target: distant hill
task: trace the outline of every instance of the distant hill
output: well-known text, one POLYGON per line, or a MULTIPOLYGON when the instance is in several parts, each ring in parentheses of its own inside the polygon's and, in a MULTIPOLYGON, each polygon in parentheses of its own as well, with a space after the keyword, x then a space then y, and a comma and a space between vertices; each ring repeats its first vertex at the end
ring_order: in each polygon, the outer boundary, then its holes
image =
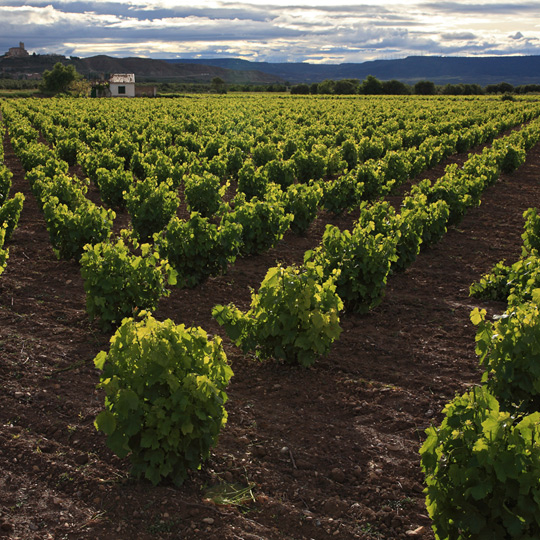
POLYGON ((258 71, 254 63, 252 70, 233 70, 218 66, 209 66, 192 63, 187 64, 180 62, 171 63, 161 60, 142 58, 118 58, 102 55, 87 58, 67 57, 55 55, 32 55, 25 57, 0 57, 0 75, 14 75, 37 73, 52 69, 57 62, 74 65, 77 71, 86 77, 95 77, 101 74, 107 75, 114 73, 134 73, 137 81, 178 82, 208 82, 218 76, 228 83, 269 83, 284 82, 278 76, 258 71))
POLYGON ((31 55, 26 57, 0 57, 0 76, 39 73, 52 68, 56 62, 74 65, 78 72, 87 77, 95 77, 101 74, 122 73, 135 73, 137 81, 176 82, 208 82, 218 76, 228 83, 252 84, 257 83, 282 83, 287 81, 292 84, 318 82, 327 79, 337 80, 349 78, 363 80, 370 74, 383 81, 394 79, 411 84, 426 79, 440 85, 448 83, 475 83, 483 86, 505 81, 515 86, 525 84, 540 84, 540 56, 500 57, 454 57, 414 56, 396 60, 380 60, 361 63, 327 64, 254 62, 231 58, 158 60, 145 58, 119 58, 102 55, 86 58, 45 55, 31 55))
POLYGON ((288 81, 292 84, 318 82, 327 79, 336 80, 350 78, 363 80, 370 74, 381 80, 396 79, 406 83, 413 84, 421 80, 430 80, 437 84, 475 83, 483 86, 504 81, 513 85, 532 84, 540 84, 540 56, 500 57, 458 57, 412 56, 403 59, 391 60, 380 60, 361 63, 327 64, 251 62, 233 58, 165 60, 170 63, 177 62, 208 65, 242 71, 255 69, 288 81))

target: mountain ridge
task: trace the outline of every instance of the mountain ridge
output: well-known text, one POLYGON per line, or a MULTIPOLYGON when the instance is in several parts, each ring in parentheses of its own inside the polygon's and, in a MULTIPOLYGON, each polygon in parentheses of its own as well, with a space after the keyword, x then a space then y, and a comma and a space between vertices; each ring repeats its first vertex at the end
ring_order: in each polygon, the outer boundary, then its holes
POLYGON ((421 80, 429 80, 439 85, 464 83, 485 85, 506 82, 515 86, 529 84, 540 84, 540 56, 459 57, 425 56, 410 56, 402 59, 388 60, 376 60, 359 63, 325 64, 312 64, 304 62, 279 63, 250 61, 236 58, 174 59, 155 59, 135 57, 122 58, 100 55, 84 58, 55 55, 31 55, 23 57, 0 56, 0 76, 16 77, 52 69, 55 63, 72 64, 84 77, 96 77, 113 73, 135 73, 138 82, 184 82, 189 83, 210 82, 214 77, 219 77, 228 84, 267 84, 288 82, 292 84, 320 82, 324 80, 357 79, 362 80, 371 75, 383 81, 395 79, 412 85, 421 80))
POLYGON ((73 57, 68 58, 60 55, 30 55, 23 57, 12 57, 6 56, 0 57, 0 76, 36 73, 42 73, 46 70, 51 70, 57 62, 67 65, 73 65, 79 73, 86 77, 94 77, 114 73, 134 73, 138 82, 152 81, 159 82, 210 82, 214 77, 219 77, 227 83, 256 83, 269 84, 284 81, 275 75, 260 72, 255 69, 249 70, 233 70, 216 66, 191 63, 170 63, 163 60, 134 57, 120 58, 103 55, 99 55, 85 58, 73 57))
MULTIPOLYGON (((200 59, 183 59, 178 61, 185 63, 202 64, 238 70, 255 69, 281 78, 293 84, 319 82, 325 79, 337 80, 350 78, 362 80, 371 75, 381 80, 397 79, 405 83, 413 84, 421 80, 429 80, 439 85, 465 83, 485 85, 506 82, 514 85, 531 84, 540 84, 540 56, 460 57, 425 56, 410 56, 402 59, 388 60, 376 60, 359 63, 327 64, 255 62, 234 58, 200 59)), ((178 60, 166 59, 165 62, 174 63, 178 60)))

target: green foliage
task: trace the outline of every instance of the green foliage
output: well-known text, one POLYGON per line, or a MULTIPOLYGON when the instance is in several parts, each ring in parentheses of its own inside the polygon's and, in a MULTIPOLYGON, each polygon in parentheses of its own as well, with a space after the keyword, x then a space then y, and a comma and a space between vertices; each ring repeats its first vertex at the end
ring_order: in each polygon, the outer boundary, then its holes
POLYGON ((252 158, 254 163, 256 167, 261 167, 265 165, 271 161, 278 159, 279 157, 278 149, 275 144, 269 143, 259 143, 253 150, 252 154, 252 158))
POLYGON ((381 167, 384 172, 384 182, 392 186, 396 185, 398 186, 404 183, 408 177, 410 169, 410 165, 400 152, 391 151, 386 153, 384 157, 381 161, 381 167))
POLYGON ((235 210, 225 215, 223 219, 223 224, 230 222, 240 224, 242 228, 242 242, 240 250, 241 255, 252 255, 264 252, 276 245, 289 227, 294 218, 292 214, 286 213, 281 203, 260 201, 256 199, 247 202, 241 195, 235 199, 235 210))
POLYGON ((521 296, 526 288, 531 274, 530 270, 533 269, 533 285, 536 280, 534 278, 538 273, 538 257, 532 257, 530 261, 521 260, 511 266, 506 266, 503 261, 497 263, 490 273, 483 275, 479 281, 472 284, 469 291, 471 296, 482 299, 507 301, 511 293, 517 286, 521 296))
POLYGON ((466 170, 460 170, 455 163, 446 167, 445 174, 433 184, 428 180, 423 180, 414 186, 411 191, 411 196, 416 197, 422 194, 426 196, 427 205, 437 201, 444 201, 448 204, 449 211, 448 224, 455 224, 459 223, 469 208, 480 204, 480 196, 483 190, 488 185, 488 178, 480 173, 478 169, 469 165, 466 170))
POLYGON ((84 173, 93 181, 97 183, 97 170, 103 168, 110 170, 121 168, 124 168, 124 159, 118 156, 108 149, 101 149, 99 153, 95 152, 89 152, 81 153, 80 158, 80 163, 84 173))
POLYGON ((379 159, 384 155, 385 151, 385 146, 383 141, 379 137, 374 136, 370 137, 363 137, 358 141, 357 146, 357 153, 359 162, 364 162, 371 159, 379 159))
POLYGON ((306 184, 293 184, 287 188, 282 197, 285 212, 294 216, 291 226, 291 230, 297 234, 304 234, 317 215, 318 205, 323 196, 323 191, 319 184, 308 185, 306 184))
POLYGON ((253 292, 250 309, 245 314, 232 304, 228 306, 215 305, 212 314, 221 326, 223 325, 231 340, 245 352, 252 351, 261 359, 272 358, 282 360, 288 363, 309 366, 320 356, 328 353, 331 343, 340 336, 339 313, 343 306, 342 301, 336 293, 335 279, 338 271, 324 279, 322 268, 309 263, 303 267, 284 267, 279 266, 269 269, 257 293, 253 292))
POLYGON ((54 92, 66 92, 70 84, 78 78, 80 77, 73 65, 64 65, 58 61, 51 71, 45 70, 42 76, 43 81, 42 88, 47 91, 54 92))
POLYGON ((515 144, 508 143, 506 144, 494 144, 494 146, 499 152, 497 158, 501 171, 505 173, 511 173, 524 163, 526 158, 526 153, 524 148, 515 144))
POLYGON ((2 274, 6 267, 9 256, 9 250, 4 247, 6 230, 6 224, 0 226, 0 275, 2 274))
POLYGON ((10 239, 12 234, 18 223, 25 198, 22 193, 16 193, 13 198, 6 200, 3 205, 0 206, 0 226, 5 227, 4 232, 4 242, 6 242, 10 239))
POLYGON ((50 177, 40 171, 40 167, 31 171, 27 176, 29 177, 32 191, 36 198, 39 206, 42 209, 48 198, 56 197, 59 203, 64 204, 70 209, 73 210, 79 206, 84 205, 87 201, 85 195, 87 191, 87 185, 83 184, 76 176, 69 176, 63 173, 56 174, 50 177))
POLYGON ((110 170, 105 168, 98 168, 95 174, 97 186, 100 192, 101 198, 104 203, 113 208, 123 209, 126 205, 125 196, 134 182, 133 176, 130 170, 126 170, 122 167, 110 170))
POLYGON ((306 252, 305 257, 306 262, 310 261, 323 268, 325 277, 330 277, 337 269, 340 273, 336 281, 338 295, 342 298, 347 310, 364 313, 375 307, 382 301, 391 264, 396 258, 397 238, 375 233, 375 224, 371 222, 364 226, 356 226, 352 233, 347 230, 341 231, 335 226, 327 225, 321 244, 316 250, 306 252))
POLYGON ((499 262, 489 273, 482 276, 480 280, 472 284, 470 288, 470 295, 479 298, 504 301, 514 305, 532 301, 533 290, 540 288, 540 258, 537 251, 540 246, 540 219, 536 208, 531 208, 523 213, 525 220, 525 230, 522 236, 523 242, 522 257, 510 266, 505 265, 503 261, 499 262))
POLYGON ((356 175, 352 173, 347 173, 334 180, 327 181, 322 184, 324 194, 322 200, 323 205, 326 210, 335 214, 341 214, 342 212, 356 208, 360 205, 364 192, 364 184, 356 178, 356 175))
POLYGON ((244 164, 245 155, 242 149, 237 147, 233 147, 226 155, 226 173, 232 177, 237 179, 238 173, 244 164))
POLYGON ((426 505, 433 522, 433 529, 437 540, 473 539, 478 540, 532 540, 540 537, 540 486, 538 482, 540 475, 540 412, 523 417, 500 411, 497 399, 481 386, 455 399, 444 408, 445 418, 440 426, 427 428, 427 438, 420 451, 422 468, 426 477, 426 505))
POLYGON ((342 142, 341 146, 341 150, 342 156, 350 170, 354 169, 358 163, 358 153, 355 142, 349 139, 342 142))
POLYGON ((4 204, 8 197, 12 184, 11 180, 13 175, 9 169, 5 166, 0 164, 0 208, 4 204))
POLYGON ((507 410, 517 407, 528 412, 532 412, 540 409, 540 315, 538 305, 540 298, 540 288, 532 293, 533 301, 511 307, 493 323, 485 320, 486 310, 475 309, 471 315, 472 322, 478 326, 476 338, 476 351, 480 358, 480 363, 486 370, 484 378, 490 390, 507 410))
POLYGON ((115 215, 114 211, 102 208, 85 199, 86 202, 71 209, 65 204, 59 202, 58 197, 50 196, 45 201, 43 207, 44 217, 54 251, 58 258, 79 260, 84 248, 88 244, 94 244, 104 241, 110 236, 115 215))
POLYGON ((296 175, 299 182, 307 182, 311 180, 318 180, 322 178, 326 171, 326 165, 324 157, 315 152, 308 152, 304 150, 297 150, 292 157, 293 162, 296 170, 296 175))
POLYGON ((157 252, 153 251, 150 244, 139 244, 125 229, 116 243, 106 242, 86 246, 80 261, 82 278, 87 296, 86 303, 87 311, 91 319, 100 318, 103 328, 120 324, 122 319, 133 315, 140 310, 153 311, 157 306, 159 299, 170 294, 166 284, 172 285, 176 284, 176 273, 167 261, 161 258, 157 252))
POLYGON ((249 201, 254 198, 264 199, 268 185, 268 179, 263 173, 262 169, 256 169, 252 161, 247 160, 241 169, 238 174, 238 191, 244 194, 247 200, 249 201))
POLYGON ((294 183, 295 173, 295 168, 293 162, 290 160, 284 160, 278 159, 267 162, 263 169, 268 182, 277 184, 284 190, 286 189, 294 183))
POLYGON ((184 190, 189 212, 199 212, 203 217, 211 217, 223 210, 224 206, 223 197, 228 187, 228 183, 221 188, 219 178, 211 173, 204 172, 200 175, 189 175, 184 180, 184 190))
POLYGON ((152 235, 164 229, 175 214, 178 208, 180 202, 176 193, 172 190, 172 186, 170 182, 165 182, 159 183, 156 178, 150 177, 134 183, 125 195, 126 207, 131 217, 133 228, 141 240, 146 240, 152 237, 152 235))
POLYGON ((136 151, 132 154, 130 165, 131 170, 133 174, 137 179, 142 180, 146 179, 148 175, 149 164, 146 163, 144 154, 140 152, 136 151))
POLYGON ((447 203, 441 200, 428 204, 426 195, 421 194, 417 194, 413 197, 406 197, 403 202, 402 209, 402 213, 410 211, 413 215, 418 216, 422 224, 421 243, 421 249, 435 244, 443 237, 447 230, 446 226, 449 218, 449 208, 447 203))
POLYGON ((17 153, 25 171, 29 171, 39 165, 45 165, 48 160, 53 156, 53 152, 44 144, 35 142, 31 142, 23 146, 17 153))
POLYGON ((384 177, 382 171, 377 166, 377 162, 370 160, 358 166, 354 171, 357 183, 361 183, 363 187, 361 197, 367 200, 374 200, 385 195, 390 192, 392 184, 387 187, 384 181, 384 177))
POLYGON ((57 143, 55 147, 55 151, 58 157, 62 160, 66 162, 71 166, 75 165, 77 162, 77 158, 79 150, 82 146, 82 144, 79 139, 75 136, 71 137, 67 137, 62 139, 57 143))
POLYGON ((95 427, 107 434, 107 445, 120 457, 130 457, 133 475, 146 478, 155 485, 164 480, 171 480, 178 486, 188 477, 188 471, 200 469, 203 461, 209 457, 211 447, 215 446, 219 434, 227 419, 225 404, 227 400, 226 388, 233 373, 229 366, 219 336, 210 341, 202 328, 187 328, 183 325, 175 325, 170 319, 160 322, 147 314, 141 322, 126 318, 111 340, 109 352, 101 351, 94 360, 96 367, 102 371, 98 387, 105 391, 105 409, 96 416, 95 427))
POLYGON ((522 234, 523 244, 522 252, 524 256, 530 254, 535 250, 540 253, 540 218, 537 208, 530 208, 524 212, 523 216, 525 220, 524 233, 522 234))
POLYGON ((211 223, 198 213, 192 213, 188 221, 183 221, 177 218, 172 219, 160 237, 156 238, 156 246, 160 254, 169 261, 178 274, 177 284, 181 287, 194 287, 203 282, 206 278, 226 272, 228 264, 234 262, 239 251, 241 242, 242 229, 241 225, 230 222, 225 222, 219 227, 211 223))

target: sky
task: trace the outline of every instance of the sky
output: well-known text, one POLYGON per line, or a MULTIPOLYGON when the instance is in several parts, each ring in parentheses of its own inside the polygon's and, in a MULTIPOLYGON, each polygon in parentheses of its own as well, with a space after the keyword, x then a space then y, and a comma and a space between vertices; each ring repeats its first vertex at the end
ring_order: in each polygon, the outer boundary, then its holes
POLYGON ((146 2, 135 0, 0 0, 0 55, 22 42, 30 53, 87 57, 99 54, 121 57, 134 56, 156 58, 204 58, 233 57, 253 61, 329 63, 358 62, 380 59, 393 59, 416 55, 461 56, 540 55, 540 1, 481 0, 473 4, 461 0, 445 1, 396 0, 392 2, 336 0, 334 4, 317 0, 286 2, 279 0, 255 0, 240 2, 221 0, 201 0, 180 6, 178 0, 153 0, 146 2))

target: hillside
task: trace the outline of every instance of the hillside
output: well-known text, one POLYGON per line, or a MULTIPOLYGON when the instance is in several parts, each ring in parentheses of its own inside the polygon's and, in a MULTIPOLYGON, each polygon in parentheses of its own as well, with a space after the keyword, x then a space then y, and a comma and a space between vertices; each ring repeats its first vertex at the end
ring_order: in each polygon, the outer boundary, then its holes
POLYGON ((327 79, 337 80, 350 78, 362 80, 371 74, 381 80, 396 79, 411 85, 420 80, 430 80, 437 84, 477 83, 483 86, 504 81, 513 85, 540 84, 540 56, 506 57, 411 57, 395 60, 379 60, 361 63, 327 64, 252 62, 235 58, 193 59, 174 59, 160 60, 145 58, 117 58, 104 55, 83 58, 54 55, 33 55, 28 57, 16 58, 0 57, 0 75, 17 77, 24 74, 40 73, 53 67, 56 62, 74 65, 79 73, 91 78, 110 73, 135 73, 137 81, 180 82, 208 82, 218 76, 228 83, 273 83, 287 81, 292 84, 318 82, 327 79))
POLYGON ((429 56, 421 57, 415 56, 394 60, 380 60, 361 63, 329 64, 251 62, 233 58, 165 60, 170 63, 178 62, 196 64, 203 64, 237 70, 258 70, 293 83, 308 82, 319 82, 325 79, 338 79, 353 78, 363 80, 370 74, 381 80, 396 79, 406 83, 414 83, 420 80, 429 80, 439 84, 475 83, 483 86, 504 81, 514 85, 531 84, 540 84, 540 56, 506 57, 441 57, 429 56))
POLYGON ((118 58, 102 55, 87 58, 67 57, 56 55, 34 55, 20 58, 0 57, 0 76, 7 75, 17 76, 23 74, 42 73, 46 70, 50 70, 57 62, 74 65, 77 71, 86 77, 96 77, 101 74, 120 73, 134 73, 138 81, 181 82, 209 82, 215 77, 219 77, 228 83, 268 83, 283 82, 278 76, 258 71, 254 65, 255 69, 247 70, 234 70, 218 66, 209 66, 197 64, 171 63, 165 61, 145 58, 118 58))

